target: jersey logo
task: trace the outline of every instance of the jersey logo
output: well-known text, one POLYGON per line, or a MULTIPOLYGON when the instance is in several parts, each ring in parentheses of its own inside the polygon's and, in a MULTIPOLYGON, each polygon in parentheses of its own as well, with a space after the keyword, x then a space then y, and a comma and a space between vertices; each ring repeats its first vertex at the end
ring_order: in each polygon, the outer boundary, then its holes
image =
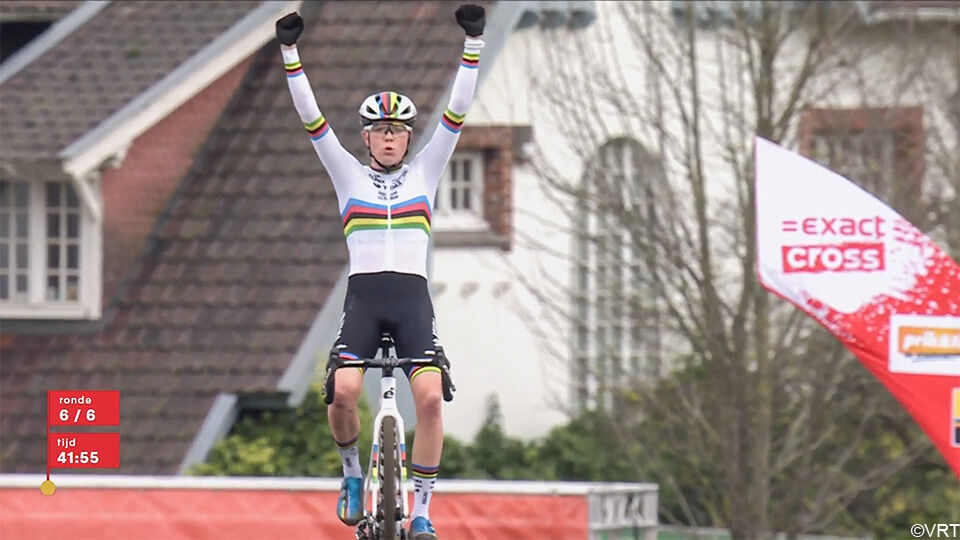
POLYGON ((377 191, 378 195, 378 200, 384 201, 388 200, 389 193, 389 200, 395 200, 399 198, 398 189, 405 183, 409 169, 404 169, 394 178, 388 179, 375 172, 368 173, 374 187, 377 191))

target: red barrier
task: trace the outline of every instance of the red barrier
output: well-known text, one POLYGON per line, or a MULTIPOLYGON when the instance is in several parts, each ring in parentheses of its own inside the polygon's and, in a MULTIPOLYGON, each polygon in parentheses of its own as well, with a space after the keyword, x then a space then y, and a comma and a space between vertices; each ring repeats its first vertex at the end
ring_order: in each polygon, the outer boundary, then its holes
MULTIPOLYGON (((0 537, 4 540, 46 540, 54 538, 68 540, 172 540, 201 539, 208 540, 275 539, 346 540, 354 538, 352 529, 341 524, 335 516, 336 493, 311 491, 254 491, 250 490, 74 488, 63 487, 52 496, 43 496, 39 489, 0 488, 0 537)), ((587 501, 585 496, 575 496, 436 493, 431 508, 431 518, 443 540, 584 540, 587 536, 587 501)))

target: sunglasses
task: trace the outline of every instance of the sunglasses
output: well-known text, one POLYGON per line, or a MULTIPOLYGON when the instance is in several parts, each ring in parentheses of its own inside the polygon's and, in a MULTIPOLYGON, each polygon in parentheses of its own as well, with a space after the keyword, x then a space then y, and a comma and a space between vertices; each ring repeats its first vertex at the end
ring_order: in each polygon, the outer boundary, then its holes
POLYGON ((382 123, 368 126, 367 125, 367 130, 378 135, 383 135, 390 134, 395 135, 406 132, 412 132, 411 128, 405 124, 399 123, 382 123))

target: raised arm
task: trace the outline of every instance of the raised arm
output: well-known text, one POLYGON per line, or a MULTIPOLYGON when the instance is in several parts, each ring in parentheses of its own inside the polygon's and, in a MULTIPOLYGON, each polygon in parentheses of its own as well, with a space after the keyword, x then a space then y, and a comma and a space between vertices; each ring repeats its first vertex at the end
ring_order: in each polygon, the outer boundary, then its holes
POLYGON ((276 28, 286 72, 288 85, 296 109, 310 137, 314 149, 334 182, 335 187, 340 188, 340 183, 348 181, 350 173, 360 164, 340 143, 332 129, 320 111, 313 92, 300 62, 296 41, 303 29, 303 19, 296 13, 291 13, 277 21, 276 28))
POLYGON ((485 23, 485 11, 481 6, 466 5, 460 7, 456 13, 457 22, 466 32, 467 36, 464 42, 463 56, 453 84, 448 105, 430 140, 414 159, 414 163, 424 171, 424 177, 428 183, 427 188, 431 194, 435 193, 441 175, 455 149, 466 113, 472 101, 476 87, 479 55, 484 43, 481 37, 485 23))

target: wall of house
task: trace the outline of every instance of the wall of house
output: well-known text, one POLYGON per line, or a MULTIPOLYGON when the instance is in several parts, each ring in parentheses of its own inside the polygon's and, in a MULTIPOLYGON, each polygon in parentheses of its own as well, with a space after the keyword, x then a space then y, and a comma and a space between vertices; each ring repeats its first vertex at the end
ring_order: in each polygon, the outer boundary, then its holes
MULTIPOLYGON (((569 369, 571 345, 567 324, 544 307, 544 300, 569 311, 569 290, 573 276, 570 213, 576 211, 577 201, 556 201, 528 163, 513 168, 513 241, 511 249, 442 247, 435 250, 432 276, 439 335, 451 357, 458 388, 457 398, 445 408, 446 431, 469 440, 484 419, 486 395, 496 394, 501 403, 507 434, 526 438, 537 437, 564 420, 563 405, 569 405, 573 375, 569 369)), ((656 153, 657 134, 651 125, 625 118, 624 107, 651 110, 653 79, 618 3, 596 2, 597 20, 584 30, 532 27, 515 31, 487 75, 467 116, 467 125, 531 125, 537 146, 547 154, 556 174, 575 181, 582 174, 585 149, 576 147, 580 142, 629 135, 656 153), (628 90, 620 95, 598 97, 595 113, 604 119, 589 129, 604 129, 604 135, 583 133, 582 141, 561 107, 542 100, 556 74, 565 71, 597 78, 609 77, 628 90), (584 55, 557 56, 556 50, 586 51, 584 55)), ((924 104, 930 92, 904 69, 922 59, 928 60, 918 72, 929 78, 941 72, 956 86, 956 70, 949 75, 956 33, 952 42, 915 30, 910 39, 900 39, 903 23, 888 23, 845 35, 845 41, 834 44, 839 51, 869 50, 861 71, 868 82, 865 99, 861 78, 848 77, 825 79, 810 88, 822 97, 817 106, 850 107, 924 104)), ((704 30, 697 41, 705 130, 716 134, 724 129, 722 97, 737 98, 730 90, 739 68, 742 82, 749 84, 741 59, 718 55, 714 33, 704 30)), ((719 137, 710 137, 704 144, 705 169, 709 172, 710 213, 720 269, 739 273, 739 261, 734 257, 729 235, 719 224, 729 218, 736 191, 719 137)), ((800 31, 790 38, 775 68, 785 75, 776 81, 784 86, 801 62, 806 36, 800 31)), ((673 153, 664 165, 669 181, 679 186, 684 180, 685 164, 673 153)), ((682 137, 683 123, 667 95, 665 127, 673 136, 682 137)), ((928 107, 924 115, 925 130, 950 132, 943 114, 928 107)), ((737 293, 739 281, 731 278, 720 293, 730 295, 737 293)), ((797 148, 796 121, 783 144, 797 148)), ((925 181, 924 190, 943 189, 941 182, 925 181)), ((666 39, 651 45, 661 53, 671 44, 666 39)), ((670 3, 656 4, 668 21, 670 3)), ((666 64, 673 80, 681 80, 672 63, 666 64)), ((673 353, 682 351, 682 342, 666 344, 673 353)), ((938 144, 957 145, 955 134, 938 144)), ((742 145, 752 147, 752 133, 747 133, 742 145)))
POLYGON ((567 405, 568 372, 564 356, 568 349, 564 328, 538 300, 534 293, 543 293, 548 279, 563 285, 568 280, 567 263, 563 257, 554 257, 518 238, 529 236, 555 251, 566 254, 569 239, 538 220, 536 199, 541 198, 538 184, 529 171, 521 167, 513 171, 513 198, 523 206, 514 211, 514 243, 509 253, 497 248, 437 248, 434 253, 432 284, 439 336, 451 360, 454 378, 458 388, 455 399, 444 408, 445 430, 464 440, 470 440, 485 418, 487 398, 494 394, 501 404, 505 431, 511 436, 527 438, 539 436, 564 420, 563 407, 567 405))
MULTIPOLYGON (((523 156, 516 157, 511 177, 512 211, 512 239, 509 251, 494 247, 439 247, 434 250, 432 272, 433 293, 439 336, 451 360, 458 389, 455 400, 444 407, 445 430, 464 440, 470 440, 485 418, 488 397, 495 394, 501 406, 506 434, 526 439, 543 436, 549 429, 565 421, 570 398, 569 345, 566 323, 546 303, 565 305, 571 270, 567 257, 571 247, 567 219, 547 197, 531 166, 521 163, 523 156)), ((544 39, 536 29, 515 31, 485 77, 468 115, 467 125, 532 125, 536 138, 543 124, 531 122, 523 96, 528 95, 529 40, 544 39)))
POLYGON ((103 170, 101 183, 104 206, 103 244, 104 248, 103 282, 103 306, 108 306, 145 246, 147 240, 165 206, 195 160, 197 151, 206 140, 227 103, 239 85, 252 60, 251 56, 223 75, 132 142, 121 162, 103 170))

